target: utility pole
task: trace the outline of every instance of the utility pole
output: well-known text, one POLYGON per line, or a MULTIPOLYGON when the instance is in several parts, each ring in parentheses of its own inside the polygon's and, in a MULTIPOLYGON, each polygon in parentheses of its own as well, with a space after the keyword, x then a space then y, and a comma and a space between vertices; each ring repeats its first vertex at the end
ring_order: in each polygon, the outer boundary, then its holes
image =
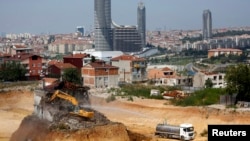
POLYGON ((124 83, 125 81, 125 69, 123 69, 124 77, 124 83))

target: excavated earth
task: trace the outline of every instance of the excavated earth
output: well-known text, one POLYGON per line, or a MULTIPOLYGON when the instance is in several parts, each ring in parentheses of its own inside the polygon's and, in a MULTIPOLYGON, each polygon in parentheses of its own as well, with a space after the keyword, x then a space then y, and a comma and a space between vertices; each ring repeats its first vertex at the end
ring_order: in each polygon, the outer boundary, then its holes
POLYGON ((74 111, 74 106, 70 102, 63 99, 57 98, 52 102, 48 101, 48 100, 51 95, 49 92, 40 102, 40 106, 42 105, 43 109, 47 111, 53 117, 53 121, 49 121, 40 117, 34 113, 25 117, 22 121, 18 129, 11 135, 10 141, 45 141, 43 140, 52 141, 93 141, 128 141, 132 140, 135 141, 139 141, 147 138, 139 134, 128 131, 125 125, 119 122, 113 122, 108 119, 105 115, 91 108, 90 102, 88 97, 83 100, 78 101, 85 101, 85 107, 80 108, 88 112, 94 112, 94 116, 92 118, 77 116, 69 113, 74 111))
POLYGON ((99 125, 93 126, 89 126, 88 128, 74 129, 68 125, 76 123, 77 125, 81 125, 88 121, 91 125, 93 121, 80 120, 76 117, 68 119, 66 114, 64 118, 61 118, 64 124, 56 124, 40 119, 33 115, 34 107, 34 92, 20 88, 21 89, 0 92, 0 110, 1 114, 0 119, 0 141, 51 141, 106 141, 176 141, 176 139, 165 139, 154 137, 154 133, 156 124, 165 120, 169 123, 177 125, 184 122, 192 123, 194 125, 197 135, 194 140, 197 141, 207 141, 207 137, 200 134, 207 130, 207 125, 212 124, 250 124, 250 112, 249 108, 240 108, 234 109, 226 108, 222 105, 214 105, 207 107, 198 107, 194 106, 188 107, 179 107, 171 105, 165 100, 155 100, 149 99, 133 98, 133 101, 130 101, 125 98, 118 98, 114 101, 107 103, 103 92, 94 92, 90 94, 91 106, 91 110, 98 111, 103 119, 99 121, 107 121, 105 122, 100 122, 99 125))
POLYGON ((28 116, 23 119, 23 120, 20 126, 17 131, 14 132, 11 137, 10 141, 84 141, 89 141, 93 140, 98 141, 128 141, 130 140, 125 126, 123 124, 119 123, 109 123, 105 125, 94 126, 92 127, 79 129, 77 130, 70 130, 63 124, 58 127, 60 129, 51 129, 50 126, 51 126, 49 122, 38 118, 35 116, 28 116))

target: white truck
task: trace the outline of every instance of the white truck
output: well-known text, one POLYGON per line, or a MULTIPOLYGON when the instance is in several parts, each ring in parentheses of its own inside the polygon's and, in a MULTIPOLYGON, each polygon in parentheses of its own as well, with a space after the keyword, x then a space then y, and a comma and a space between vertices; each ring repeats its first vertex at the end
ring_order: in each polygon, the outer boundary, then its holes
POLYGON ((188 123, 184 123, 179 125, 180 126, 165 124, 167 123, 163 123, 161 124, 157 124, 156 128, 155 135, 158 136, 165 138, 175 138, 183 140, 193 140, 195 136, 194 128, 192 124, 188 123))

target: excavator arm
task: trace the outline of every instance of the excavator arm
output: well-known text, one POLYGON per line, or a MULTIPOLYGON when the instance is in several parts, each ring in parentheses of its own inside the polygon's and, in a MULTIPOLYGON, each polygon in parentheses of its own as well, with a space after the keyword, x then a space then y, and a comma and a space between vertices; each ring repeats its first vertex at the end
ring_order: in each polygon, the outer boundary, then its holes
POLYGON ((72 96, 66 93, 59 90, 56 90, 51 97, 49 101, 51 102, 52 101, 57 97, 61 98, 70 102, 76 107, 77 107, 77 110, 73 111, 75 112, 70 112, 71 114, 83 117, 91 118, 95 115, 94 114, 93 112, 88 112, 84 110, 80 109, 79 110, 78 102, 75 97, 72 96))
POLYGON ((59 90, 56 90, 51 97, 50 100, 51 101, 55 99, 57 97, 64 99, 70 102, 75 106, 78 106, 78 101, 75 99, 76 98, 66 93, 59 90))

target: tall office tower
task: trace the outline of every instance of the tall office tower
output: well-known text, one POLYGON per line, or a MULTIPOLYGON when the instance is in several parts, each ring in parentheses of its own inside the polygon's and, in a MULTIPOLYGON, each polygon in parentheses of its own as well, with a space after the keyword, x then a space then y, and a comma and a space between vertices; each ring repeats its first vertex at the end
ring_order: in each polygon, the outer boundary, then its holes
POLYGON ((139 2, 137 10, 137 17, 138 31, 141 36, 142 46, 143 47, 147 46, 146 45, 146 10, 144 5, 143 2, 139 2))
POLYGON ((113 47, 114 51, 120 51, 128 53, 135 52, 137 52, 142 51, 141 38, 140 34, 139 34, 137 29, 136 26, 132 26, 126 25, 127 26, 117 25, 115 27, 113 30, 113 47))
POLYGON ((111 0, 95 0, 94 3, 94 17, 95 35, 95 47, 96 51, 112 51, 112 38, 111 19, 111 0))
POLYGON ((81 34, 81 36, 84 36, 85 35, 85 31, 83 26, 77 26, 76 28, 76 32, 81 34))
POLYGON ((211 10, 204 10, 203 13, 203 39, 206 40, 212 38, 212 15, 210 11, 211 10))

